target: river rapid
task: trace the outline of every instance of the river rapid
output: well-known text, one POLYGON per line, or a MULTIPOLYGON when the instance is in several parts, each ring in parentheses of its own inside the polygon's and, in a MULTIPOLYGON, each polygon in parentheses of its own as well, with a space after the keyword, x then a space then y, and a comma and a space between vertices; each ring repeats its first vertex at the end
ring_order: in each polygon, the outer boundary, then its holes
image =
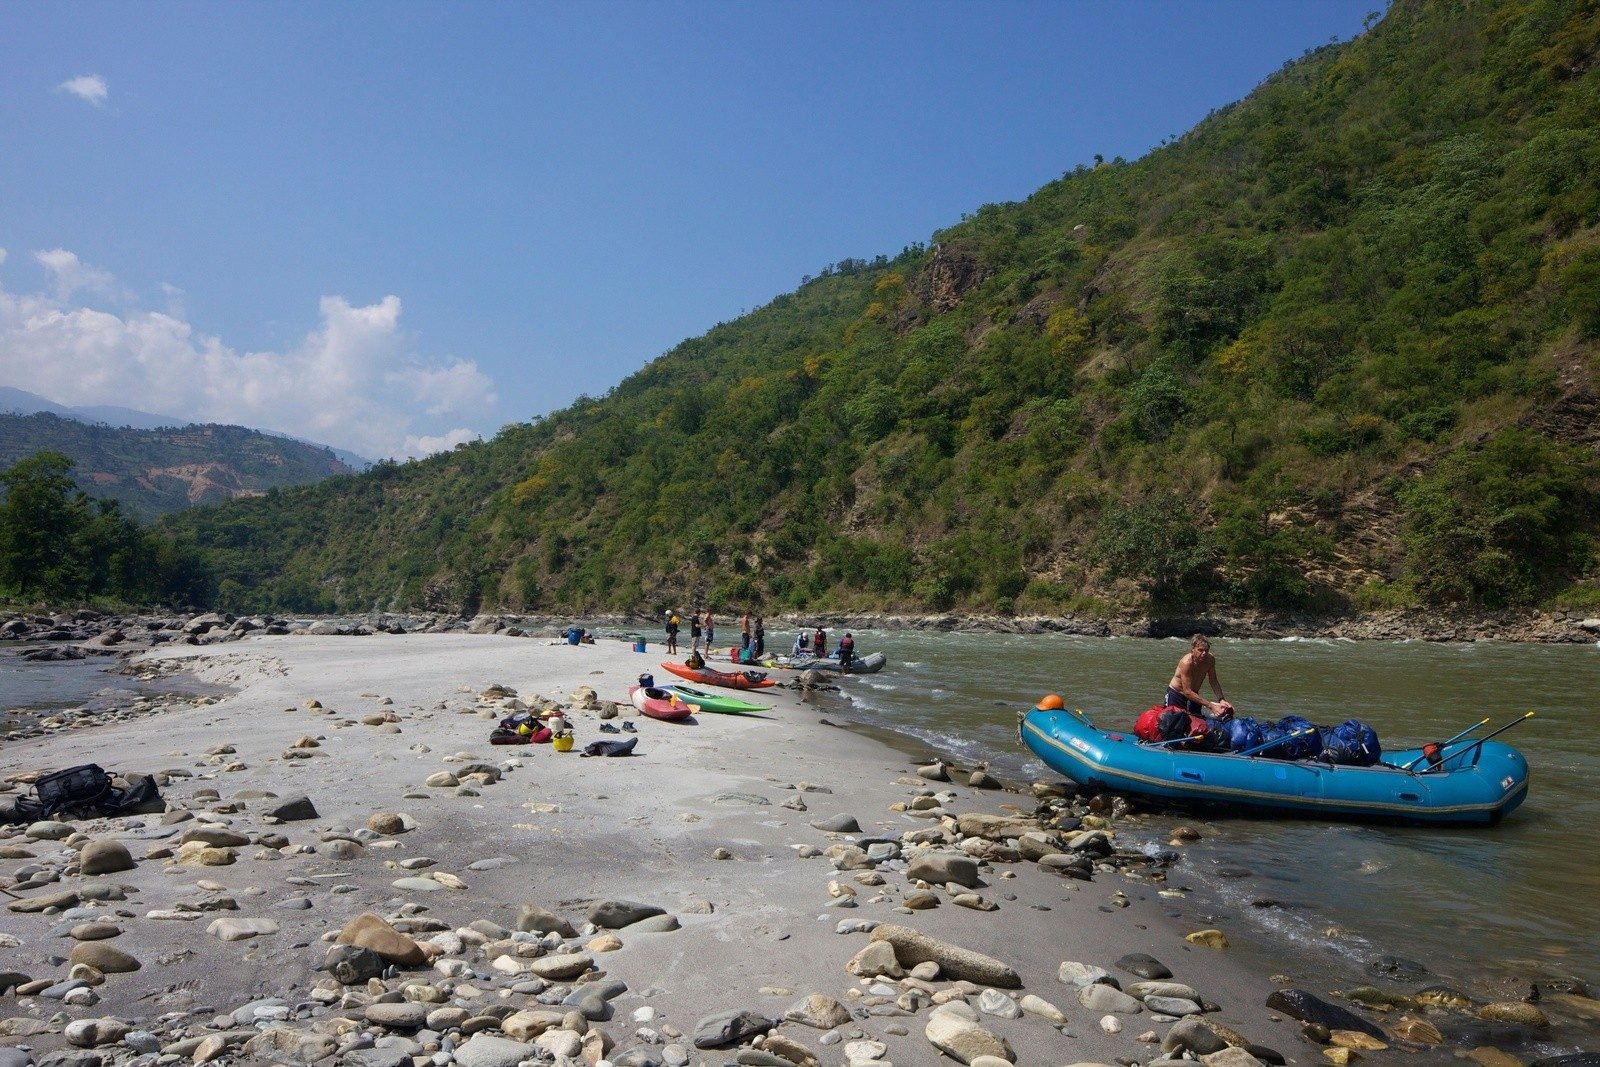
MULTIPOLYGON (((1386 749, 1443 739, 1488 716, 1494 729, 1533 709, 1537 715, 1500 737, 1523 750, 1532 768, 1530 798, 1496 828, 1455 830, 1189 814, 1158 815, 1149 822, 1148 848, 1168 849, 1167 830, 1181 821, 1201 829, 1204 839, 1185 848, 1168 881, 1194 891, 1176 905, 1194 917, 1213 909, 1253 936, 1235 938, 1239 950, 1272 969, 1354 984, 1374 981, 1381 957, 1397 956, 1426 965, 1429 982, 1444 982, 1485 997, 1521 996, 1532 980, 1576 977, 1600 988, 1600 787, 1600 756, 1590 700, 1600 693, 1600 646, 1496 643, 1361 642, 1293 638, 1282 640, 1212 640, 1223 688, 1240 713, 1266 720, 1297 713, 1324 725, 1354 717, 1372 724, 1386 749)), ((1003 780, 1060 779, 1016 740, 1017 713, 1052 691, 1106 728, 1129 729, 1138 712, 1159 701, 1186 640, 896 631, 856 633, 860 653, 884 652, 890 662, 882 673, 843 679, 844 700, 828 712, 918 754, 941 753, 969 766, 983 760, 1003 780)), ((786 650, 792 634, 774 634, 768 648, 786 650)))

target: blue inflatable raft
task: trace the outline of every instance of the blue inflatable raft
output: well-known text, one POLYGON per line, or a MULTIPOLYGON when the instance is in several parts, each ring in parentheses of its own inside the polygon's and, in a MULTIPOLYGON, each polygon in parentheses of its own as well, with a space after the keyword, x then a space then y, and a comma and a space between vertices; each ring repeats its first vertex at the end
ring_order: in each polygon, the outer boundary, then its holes
POLYGON ((1291 761, 1266 757, 1178 750, 1170 746, 1141 744, 1131 733, 1101 731, 1079 711, 1035 708, 1019 717, 1019 736, 1024 745, 1057 772, 1081 786, 1177 802, 1207 803, 1255 813, 1436 824, 1493 825, 1523 802, 1529 787, 1529 767, 1519 750, 1497 741, 1468 739, 1446 746, 1441 762, 1431 766, 1421 749, 1386 752, 1384 761, 1369 767, 1337 766, 1312 760, 1291 761))

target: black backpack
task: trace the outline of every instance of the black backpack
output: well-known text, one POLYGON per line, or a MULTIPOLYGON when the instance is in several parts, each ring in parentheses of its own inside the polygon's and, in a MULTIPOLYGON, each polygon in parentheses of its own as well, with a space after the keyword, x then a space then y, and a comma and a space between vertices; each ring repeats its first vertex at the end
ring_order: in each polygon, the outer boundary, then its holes
POLYGON ((164 806, 157 783, 153 777, 141 774, 127 774, 128 788, 116 788, 110 775, 97 765, 91 764, 68 768, 42 776, 34 782, 34 796, 24 796, 0 805, 0 825, 23 823, 72 814, 114 816, 162 811, 164 806))
POLYGON ((69 768, 42 776, 35 781, 34 786, 37 799, 46 817, 75 810, 97 807, 112 789, 112 778, 97 764, 88 764, 69 768))

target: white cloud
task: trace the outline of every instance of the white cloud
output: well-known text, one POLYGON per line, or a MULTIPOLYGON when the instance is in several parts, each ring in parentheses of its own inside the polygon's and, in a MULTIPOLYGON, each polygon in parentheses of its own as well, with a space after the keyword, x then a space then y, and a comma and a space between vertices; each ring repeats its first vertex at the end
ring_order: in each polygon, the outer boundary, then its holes
POLYGON ((196 330, 179 314, 139 310, 114 313, 81 305, 73 296, 84 288, 116 289, 111 275, 83 265, 73 253, 58 249, 35 255, 54 275, 56 292, 12 293, 0 285, 0 381, 69 405, 115 404, 203 421, 233 423, 274 430, 349 449, 373 458, 419 456, 478 436, 471 430, 434 426, 432 416, 446 411, 479 412, 496 402, 492 382, 471 361, 427 362, 400 327, 401 299, 392 295, 370 305, 353 305, 338 295, 322 298, 318 326, 285 351, 243 352, 196 330))
POLYGON ((186 317, 186 292, 182 288, 164 282, 160 285, 167 302, 166 313, 175 318, 181 319, 186 317))
POLYGON ((403 386, 409 390, 414 401, 425 404, 428 414, 439 415, 470 412, 474 406, 485 402, 494 403, 497 399, 491 381, 479 371, 474 363, 454 359, 449 365, 442 367, 411 367, 389 374, 388 379, 393 384, 403 386))
POLYGON ((60 248, 34 252, 35 259, 49 271, 55 281, 58 298, 63 302, 68 301, 80 290, 107 296, 123 296, 116 292, 115 279, 110 272, 84 264, 74 253, 60 248))
POLYGON ((70 79, 57 86, 57 91, 66 92, 94 106, 104 106, 108 98, 108 84, 102 76, 95 74, 85 74, 70 79))
POLYGON ((8 254, 5 248, 0 248, 0 265, 4 264, 7 258, 8 254))
POLYGON ((480 439, 480 434, 469 429, 457 428, 440 435, 432 436, 426 435, 407 438, 402 454, 407 458, 416 458, 451 449, 460 444, 480 439))

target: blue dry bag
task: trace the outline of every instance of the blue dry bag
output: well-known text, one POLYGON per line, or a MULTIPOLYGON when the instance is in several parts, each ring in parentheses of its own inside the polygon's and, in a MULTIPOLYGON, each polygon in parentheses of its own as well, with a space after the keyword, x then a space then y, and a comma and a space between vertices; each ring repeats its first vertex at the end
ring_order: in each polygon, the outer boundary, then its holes
POLYGON ((1277 758, 1294 760, 1315 758, 1320 754, 1322 746, 1320 733, 1310 721, 1300 716, 1290 715, 1280 720, 1278 726, 1287 734, 1299 730, 1309 731, 1291 739, 1271 750, 1269 754, 1277 758))
POLYGON ((1246 751, 1266 741, 1261 725, 1253 718, 1236 716, 1220 726, 1221 731, 1226 734, 1228 750, 1235 752, 1246 751))
POLYGON ((1321 758, 1331 764, 1356 766, 1371 766, 1377 763, 1381 756, 1381 748, 1377 734, 1373 728, 1358 720, 1350 719, 1336 726, 1323 728, 1321 732, 1322 749, 1321 758))

